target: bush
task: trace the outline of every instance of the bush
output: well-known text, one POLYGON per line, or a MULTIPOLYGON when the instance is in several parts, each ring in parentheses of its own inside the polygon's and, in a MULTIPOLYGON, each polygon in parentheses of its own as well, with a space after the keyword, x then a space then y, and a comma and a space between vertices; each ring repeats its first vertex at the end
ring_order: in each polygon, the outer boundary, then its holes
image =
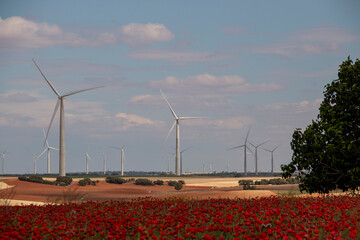
POLYGON ((243 190, 256 190, 256 187, 253 185, 243 185, 243 190))
POLYGON ((185 185, 185 181, 183 180, 178 180, 178 182, 179 182, 183 185, 185 185))
POLYGON ((288 182, 284 179, 278 178, 274 178, 276 179, 271 179, 269 180, 269 184, 276 185, 287 184, 288 182))
POLYGON ((172 181, 168 181, 168 186, 176 186, 174 185, 178 182, 174 181, 170 180, 172 181))
POLYGON ((182 185, 184 185, 180 182, 175 182, 174 188, 177 190, 181 190, 182 189, 182 185))
POLYGON ((57 178, 55 182, 56 185, 63 186, 67 186, 71 184, 72 182, 72 178, 67 176, 61 176, 57 177, 57 178))
POLYGON ((155 183, 153 184, 158 185, 164 185, 164 181, 162 180, 157 180, 153 182, 155 183))
POLYGON ((85 186, 89 184, 83 179, 78 181, 78 185, 83 186, 85 186))
POLYGON ((238 183, 240 185, 252 185, 253 184, 253 180, 239 180, 238 183))
POLYGON ((126 180, 117 176, 110 176, 108 177, 107 177, 105 181, 108 183, 119 184, 127 183, 126 182, 126 180))
POLYGON ((147 179, 136 179, 135 181, 135 185, 142 185, 147 186, 154 185, 151 180, 147 179))
POLYGON ((268 185, 269 183, 269 181, 265 179, 261 179, 260 181, 255 181, 255 185, 268 185))

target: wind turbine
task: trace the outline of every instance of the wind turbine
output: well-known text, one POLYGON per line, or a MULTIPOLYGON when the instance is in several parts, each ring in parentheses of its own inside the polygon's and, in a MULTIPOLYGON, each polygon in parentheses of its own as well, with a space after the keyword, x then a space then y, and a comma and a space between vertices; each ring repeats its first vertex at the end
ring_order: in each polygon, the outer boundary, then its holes
POLYGON ((168 101, 162 91, 160 90, 162 96, 166 102, 171 112, 175 119, 175 120, 166 137, 164 142, 164 144, 175 126, 176 124, 176 162, 175 169, 176 175, 180 176, 181 174, 180 152, 180 136, 179 121, 181 120, 196 119, 200 119, 205 117, 178 117, 168 101))
POLYGON ((36 164, 37 160, 40 156, 37 154, 33 154, 34 168, 34 173, 36 176, 37 172, 37 168, 36 164))
POLYGON ((104 175, 106 175, 106 155, 107 154, 103 153, 103 165, 104 171, 104 175))
POLYGON ((5 151, 1 151, 2 157, 2 173, 4 176, 5 172, 5 157, 7 152, 8 154, 8 152, 4 150, 5 151))
POLYGON ((86 162, 86 173, 88 176, 88 164, 89 158, 91 161, 91 158, 88 153, 85 154, 86 162))
POLYGON ((124 149, 125 145, 124 144, 121 148, 117 147, 110 147, 116 149, 121 150, 121 176, 125 175, 124 174, 124 158, 125 160, 124 149))
POLYGON ((273 152, 281 145, 279 145, 277 146, 272 150, 270 150, 263 148, 262 149, 271 153, 271 173, 275 172, 273 170, 274 163, 273 158, 273 152))
POLYGON ((249 140, 248 142, 255 148, 255 174, 258 175, 258 163, 257 152, 257 148, 266 143, 271 140, 266 140, 268 141, 265 141, 257 145, 252 144, 249 140))
POLYGON ((182 160, 182 153, 186 151, 192 147, 189 147, 185 149, 180 152, 180 171, 181 169, 180 173, 182 174, 183 167, 181 166, 183 166, 182 163, 183 163, 182 160))
POLYGON ((43 130, 44 135, 45 139, 46 147, 42 153, 40 154, 38 158, 40 158, 47 150, 47 173, 50 174, 50 150, 53 149, 51 150, 56 150, 58 151, 59 149, 52 147, 50 147, 46 138, 45 131, 43 130))
POLYGON ((247 140, 249 135, 250 127, 249 127, 245 140, 244 144, 239 146, 234 147, 227 150, 230 150, 238 148, 244 147, 244 174, 246 177, 247 173, 247 149, 252 153, 251 149, 247 146, 247 140))
POLYGON ((59 133, 60 131, 59 142, 59 176, 66 176, 65 159, 65 123, 64 119, 65 115, 64 110, 64 99, 69 96, 82 92, 87 91, 98 88, 105 87, 103 86, 96 87, 75 91, 74 91, 61 95, 60 94, 55 88, 47 79, 37 64, 34 59, 32 59, 37 68, 50 87, 57 96, 58 98, 52 117, 49 125, 45 139, 44 146, 52 124, 52 123, 57 112, 59 107, 60 107, 60 126, 59 133))

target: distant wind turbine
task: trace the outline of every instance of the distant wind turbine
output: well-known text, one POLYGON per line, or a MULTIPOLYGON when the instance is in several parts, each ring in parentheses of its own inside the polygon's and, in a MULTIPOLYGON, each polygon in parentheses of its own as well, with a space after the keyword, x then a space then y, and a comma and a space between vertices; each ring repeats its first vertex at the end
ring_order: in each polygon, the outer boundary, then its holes
POLYGON ((243 145, 238 146, 228 149, 229 150, 235 149, 238 148, 244 147, 244 174, 246 177, 247 173, 247 149, 252 153, 251 149, 247 146, 247 142, 249 141, 247 141, 249 134, 250 130, 250 126, 249 128, 243 145))
POLYGON ((50 174, 50 150, 53 149, 51 150, 56 150, 58 151, 59 149, 52 147, 50 147, 46 138, 45 131, 43 130, 44 135, 45 139, 46 147, 42 153, 40 154, 38 158, 40 158, 47 150, 47 173, 50 174))
POLYGON ((257 145, 252 144, 249 140, 248 142, 255 148, 255 174, 258 175, 258 163, 257 152, 257 148, 266 143, 270 141, 271 140, 266 140, 268 141, 265 141, 257 145))
POLYGON ((182 157, 182 153, 186 151, 192 147, 189 147, 185 149, 180 152, 180 167, 181 171, 180 171, 182 175, 183 171, 182 172, 183 169, 183 164, 182 157))
POLYGON ((9 153, 7 151, 3 150, 4 151, 0 151, 2 155, 2 173, 4 176, 5 172, 5 159, 6 153, 9 153))
POLYGON ((274 170, 274 166, 273 155, 274 151, 281 145, 276 146, 273 150, 270 150, 263 148, 262 149, 271 153, 271 173, 275 172, 272 170, 274 170))
POLYGON ((103 165, 104 171, 104 175, 106 175, 106 155, 104 152, 103 157, 103 165))
POLYGON ((175 170, 177 176, 181 175, 181 171, 180 154, 180 136, 179 121, 181 120, 196 119, 200 119, 205 117, 178 117, 168 101, 162 91, 160 90, 162 96, 166 102, 171 112, 175 119, 175 120, 166 137, 164 142, 164 144, 175 126, 176 124, 176 161, 175 170))
POLYGON ((125 175, 124 174, 124 161, 125 157, 124 150, 125 145, 121 146, 123 147, 110 147, 116 149, 121 150, 121 176, 125 175))
POLYGON ((88 162, 90 157, 88 153, 85 154, 86 164, 86 174, 88 174, 88 162))
POLYGON ((33 154, 34 169, 34 173, 36 176, 37 172, 37 166, 36 163, 37 165, 37 160, 40 156, 37 154, 33 154))
POLYGON ((66 176, 65 159, 65 124, 64 117, 65 119, 64 106, 64 99, 69 96, 82 92, 103 87, 105 86, 102 86, 96 87, 75 91, 74 91, 61 95, 60 94, 55 88, 47 79, 37 64, 34 59, 32 59, 35 65, 43 77, 56 95, 57 95, 58 99, 49 125, 45 139, 44 146, 52 124, 52 123, 60 105, 60 127, 59 132, 60 130, 59 143, 59 175, 62 176, 66 176))

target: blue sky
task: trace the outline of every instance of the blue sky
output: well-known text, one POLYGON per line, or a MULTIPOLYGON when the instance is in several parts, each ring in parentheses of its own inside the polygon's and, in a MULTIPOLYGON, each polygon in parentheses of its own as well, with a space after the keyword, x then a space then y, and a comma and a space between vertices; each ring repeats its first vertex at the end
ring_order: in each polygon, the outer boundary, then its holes
MULTIPOLYGON (((242 144, 250 126, 249 140, 255 144, 271 139, 263 148, 272 149, 281 144, 274 154, 276 172, 291 159, 290 140, 295 128, 304 128, 317 116, 325 85, 337 77, 338 66, 350 55, 353 60, 360 57, 360 3, 356 1, 154 1, 11 1, 2 0, 0 7, 0 150, 6 150, 6 173, 33 173, 33 154, 42 152, 44 139, 42 130, 48 127, 57 99, 32 62, 33 57, 46 76, 60 93, 103 85, 107 87, 74 95, 65 100, 66 149, 66 172, 85 171, 85 155, 87 151, 92 158, 89 164, 89 171, 102 171, 102 154, 107 153, 107 170, 120 171, 120 152, 109 146, 125 146, 125 171, 167 171, 167 155, 175 146, 175 131, 170 135, 163 150, 161 146, 174 120, 159 92, 161 88, 179 116, 204 116, 208 119, 182 121, 180 127, 181 149, 192 147, 183 154, 183 171, 202 172, 202 161, 206 162, 206 171, 211 163, 215 171, 227 170, 227 163, 232 171, 243 171, 243 149, 225 150, 242 144)), ((258 148, 259 171, 270 171, 270 153, 258 148)), ((58 114, 50 131, 48 140, 51 146, 58 147, 58 114)), ((58 173, 58 152, 52 152, 51 172, 58 173)), ((37 161, 37 172, 46 172, 46 159, 44 155, 37 161)), ((254 155, 248 154, 248 170, 254 171, 254 155)), ((170 165, 174 171, 174 159, 170 165)))

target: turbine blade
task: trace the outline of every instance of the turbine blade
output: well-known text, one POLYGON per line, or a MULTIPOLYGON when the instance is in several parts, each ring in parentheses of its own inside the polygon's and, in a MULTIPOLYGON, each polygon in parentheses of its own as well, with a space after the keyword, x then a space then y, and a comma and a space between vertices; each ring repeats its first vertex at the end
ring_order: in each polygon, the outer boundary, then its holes
POLYGON ((53 121, 59 107, 60 103, 60 99, 58 99, 58 100, 55 107, 50 123, 48 128, 47 133, 45 137, 44 145, 45 147, 45 143, 46 145, 48 135, 53 121))
POLYGON ((186 151, 192 147, 189 147, 181 151, 181 153, 186 151))
POLYGON ((49 149, 56 150, 58 151, 59 149, 53 147, 49 147, 49 149))
POLYGON ((44 149, 44 151, 36 158, 40 158, 47 150, 48 149, 44 149))
POLYGON ((167 104, 175 119, 179 119, 178 118, 175 112, 166 98, 161 89, 160 90, 160 91, 167 104))
POLYGON ((246 142, 248 138, 250 130, 250 127, 249 127, 245 141, 246 142))
POLYGON ((180 117, 177 119, 181 120, 196 119, 204 119, 208 117, 180 117))
POLYGON ((240 145, 242 146, 237 146, 226 150, 229 150, 227 151, 231 150, 242 147, 246 146, 244 145, 240 145))
POLYGON ((121 148, 117 147, 109 147, 112 148, 121 150, 121 148))
POLYGON ((40 69, 38 65, 37 64, 33 58, 32 60, 36 66, 37 68, 40 72, 43 77, 46 81, 57 96, 60 97, 60 94, 59 93, 55 88, 47 79, 43 73, 40 69))
POLYGON ((257 147, 252 143, 250 141, 246 141, 255 148, 257 147))
POLYGON ((274 151, 281 145, 279 144, 278 146, 273 149, 273 151, 274 151))
POLYGON ((170 129, 170 130, 167 135, 161 148, 162 150, 169 136, 176 124, 176 120, 175 120, 171 128, 170 129))
POLYGON ((265 141, 262 143, 261 143, 255 147, 258 147, 270 141, 271 140, 267 140, 265 141))
POLYGON ((251 149, 247 146, 245 147, 253 154, 254 154, 251 149))
POLYGON ((60 97, 68 97, 68 96, 76 94, 82 92, 91 90, 104 87, 106 86, 97 86, 99 87, 95 87, 81 90, 73 91, 65 94, 60 97))
POLYGON ((43 132, 45 140, 45 141, 47 148, 50 148, 48 142, 46 138, 45 130, 43 128, 43 132))
POLYGON ((260 148, 262 149, 269 152, 273 152, 272 151, 264 148, 260 148))

